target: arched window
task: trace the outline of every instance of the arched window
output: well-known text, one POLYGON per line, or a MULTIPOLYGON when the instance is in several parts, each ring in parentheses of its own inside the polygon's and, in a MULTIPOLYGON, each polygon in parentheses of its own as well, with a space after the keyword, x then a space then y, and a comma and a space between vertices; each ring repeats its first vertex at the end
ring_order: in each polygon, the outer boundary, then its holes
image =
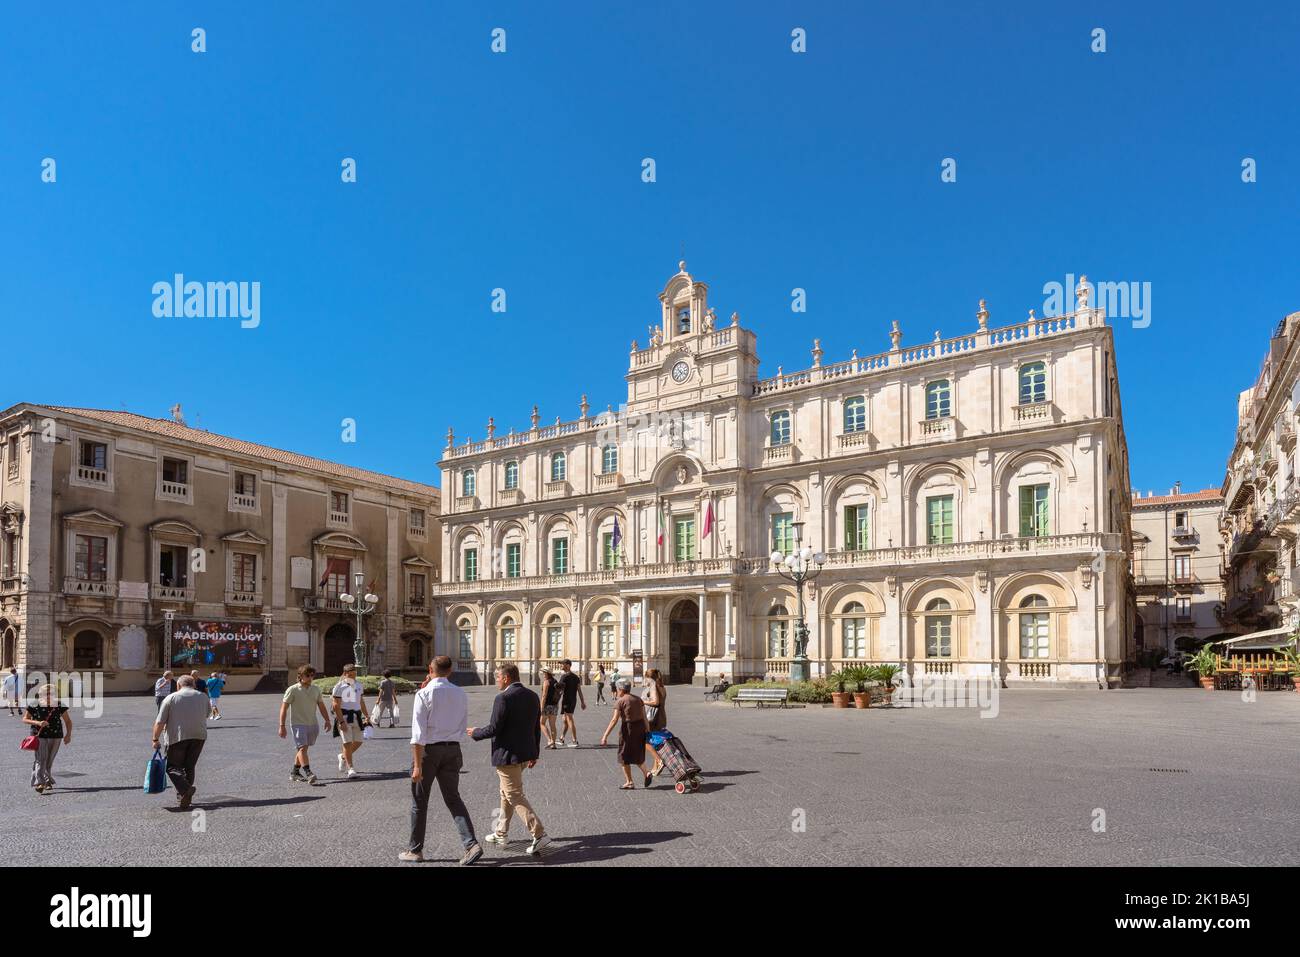
POLYGON ((926 641, 926 657, 952 658, 952 615, 943 612, 951 612, 951 605, 946 599, 936 598, 927 604, 925 619, 926 641))
POLYGON ((602 473, 607 475, 617 472, 618 468, 618 449, 616 445, 611 444, 603 447, 602 452, 602 473))
POLYGON ((517 637, 516 624, 512 616, 507 616, 501 620, 500 631, 500 654, 503 659, 515 659, 517 655, 517 637))
POLYGON ((689 334, 691 330, 690 306, 683 306, 678 311, 678 334, 689 334))
POLYGON ((458 658, 470 662, 474 656, 472 645, 472 624, 468 618, 462 618, 458 623, 458 658))
POLYGON ((567 464, 565 452, 554 452, 551 458, 551 482, 565 481, 567 473, 567 464))
POLYGON ((79 632, 74 638, 73 645, 73 666, 77 669, 99 669, 103 667, 103 641, 99 633, 89 630, 79 632))
POLYGON ((518 488, 519 473, 519 464, 516 460, 505 463, 504 476, 504 489, 509 490, 513 490, 518 488))
POLYGON ((474 468, 466 468, 462 475, 462 495, 467 497, 476 495, 476 474, 474 468))
POLYGON ((859 602, 853 601, 845 605, 840 614, 850 616, 842 619, 842 652, 844 658, 867 658, 867 625, 864 606, 859 602))
POLYGON ((419 638, 412 638, 408 640, 407 649, 407 659, 406 663, 408 668, 418 668, 427 667, 428 661, 425 650, 425 644, 423 640, 419 638))
POLYGON ((865 398, 861 396, 854 396, 845 400, 843 410, 843 432, 847 434, 861 432, 866 430, 866 413, 865 398))
POLYGON ((547 649, 547 655, 551 658, 561 658, 563 654, 563 625, 558 615, 553 614, 548 618, 546 627, 547 649))
POLYGON ((1044 610, 1048 605, 1047 599, 1041 595, 1032 594, 1020 601, 1020 655, 1021 659, 1049 658, 1050 632, 1050 614, 1044 610))
POLYGON ((768 629, 768 658, 786 658, 788 654, 789 621, 787 621, 788 613, 784 605, 774 605, 768 613, 769 622, 768 629))
POLYGON ((790 412, 786 410, 781 410, 772 413, 770 421, 770 446, 787 446, 791 441, 791 425, 790 412))
POLYGON ((598 657, 604 659, 613 658, 616 653, 616 631, 614 617, 611 612, 607 611, 599 615, 597 627, 597 639, 598 657))
POLYGON ((942 379, 929 383, 926 387, 926 419, 936 419, 951 416, 951 389, 949 380, 942 379))
POLYGON ((1043 402, 1047 400, 1045 363, 1039 361, 1027 363, 1020 368, 1019 379, 1019 403, 1023 405, 1043 402))

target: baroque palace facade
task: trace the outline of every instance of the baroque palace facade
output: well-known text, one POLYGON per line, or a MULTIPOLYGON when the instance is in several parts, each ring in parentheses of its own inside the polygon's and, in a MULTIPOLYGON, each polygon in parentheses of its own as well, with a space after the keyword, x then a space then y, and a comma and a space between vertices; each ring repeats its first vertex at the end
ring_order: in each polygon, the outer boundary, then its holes
POLYGON ((357 572, 381 603, 362 623, 371 671, 394 666, 424 672, 432 646, 430 587, 438 576, 437 488, 186 427, 177 408, 173 421, 108 410, 51 407, 23 403, 0 413, 4 463, 0 479, 0 649, 3 666, 42 672, 102 672, 108 692, 150 689, 164 668, 227 671, 232 691, 250 690, 261 683, 283 689, 289 671, 306 662, 331 675, 353 658, 356 618, 338 596, 354 590, 357 572))
POLYGON ((734 315, 724 325, 708 306, 708 285, 693 279, 683 264, 660 294, 659 320, 646 347, 631 343, 625 408, 591 416, 584 396, 579 420, 542 426, 535 407, 530 428, 501 435, 490 419, 486 439, 457 443, 450 430, 442 462, 444 576, 434 590, 439 648, 451 654, 464 678, 486 680, 500 661, 517 662, 529 679, 568 656, 582 667, 658 667, 677 681, 789 675, 798 609, 796 593, 767 557, 800 541, 826 554, 822 574, 804 590, 814 674, 856 663, 900 662, 910 675, 993 676, 1008 684, 1025 681, 1106 687, 1118 680, 1134 634, 1128 464, 1111 330, 1081 281, 1072 314, 991 329, 982 303, 972 332, 905 349, 895 322, 889 352, 827 364, 816 341, 811 369, 760 378, 755 335, 734 315))

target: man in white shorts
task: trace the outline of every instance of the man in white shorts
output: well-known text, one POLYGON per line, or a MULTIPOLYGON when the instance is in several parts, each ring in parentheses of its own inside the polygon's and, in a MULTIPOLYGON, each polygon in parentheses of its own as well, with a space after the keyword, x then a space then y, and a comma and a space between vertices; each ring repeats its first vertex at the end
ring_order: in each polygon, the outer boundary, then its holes
POLYGON ((363 689, 357 677, 355 664, 349 663, 343 667, 341 680, 333 687, 332 700, 337 728, 336 733, 341 739, 341 751, 338 757, 339 771, 345 771, 348 778, 358 777, 358 773, 353 766, 353 755, 362 744, 368 719, 363 689))
POLYGON ((290 715, 290 725, 296 750, 290 780, 314 784, 318 780, 311 769, 308 753, 309 747, 315 744, 319 731, 314 710, 318 709, 327 731, 330 726, 329 714, 324 704, 322 691, 311 683, 316 673, 310 665, 304 665, 298 669, 298 682, 288 689, 283 697, 279 715, 279 737, 286 738, 286 715, 290 715))

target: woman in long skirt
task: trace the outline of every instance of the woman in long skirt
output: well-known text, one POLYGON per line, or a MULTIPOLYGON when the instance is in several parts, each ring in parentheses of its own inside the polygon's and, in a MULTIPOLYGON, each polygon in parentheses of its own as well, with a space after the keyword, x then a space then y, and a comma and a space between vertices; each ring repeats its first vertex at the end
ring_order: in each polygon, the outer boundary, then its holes
POLYGON ((637 765, 644 776, 644 787, 650 787, 653 777, 645 768, 645 758, 647 727, 644 704, 640 698, 631 694, 631 682, 621 678, 615 685, 614 713, 600 742, 602 746, 607 744, 608 738, 616 723, 620 725, 618 759, 625 782, 620 789, 634 789, 630 766, 637 765))
POLYGON ((55 703, 52 684, 44 684, 38 690, 37 703, 27 707, 23 719, 38 740, 38 747, 34 755, 31 785, 39 793, 44 793, 54 787, 55 783, 51 773, 52 765, 62 743, 70 745, 72 737, 72 720, 67 708, 55 703))

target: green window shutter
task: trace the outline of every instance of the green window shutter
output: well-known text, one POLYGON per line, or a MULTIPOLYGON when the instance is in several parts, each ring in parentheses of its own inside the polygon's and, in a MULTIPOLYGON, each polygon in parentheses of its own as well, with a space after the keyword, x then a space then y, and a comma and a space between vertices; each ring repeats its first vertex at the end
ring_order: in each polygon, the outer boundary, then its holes
POLYGON ((844 520, 845 528, 845 540, 844 547, 846 551, 851 551, 855 550, 855 538, 857 523, 857 507, 848 505, 845 509, 845 516, 844 520))

